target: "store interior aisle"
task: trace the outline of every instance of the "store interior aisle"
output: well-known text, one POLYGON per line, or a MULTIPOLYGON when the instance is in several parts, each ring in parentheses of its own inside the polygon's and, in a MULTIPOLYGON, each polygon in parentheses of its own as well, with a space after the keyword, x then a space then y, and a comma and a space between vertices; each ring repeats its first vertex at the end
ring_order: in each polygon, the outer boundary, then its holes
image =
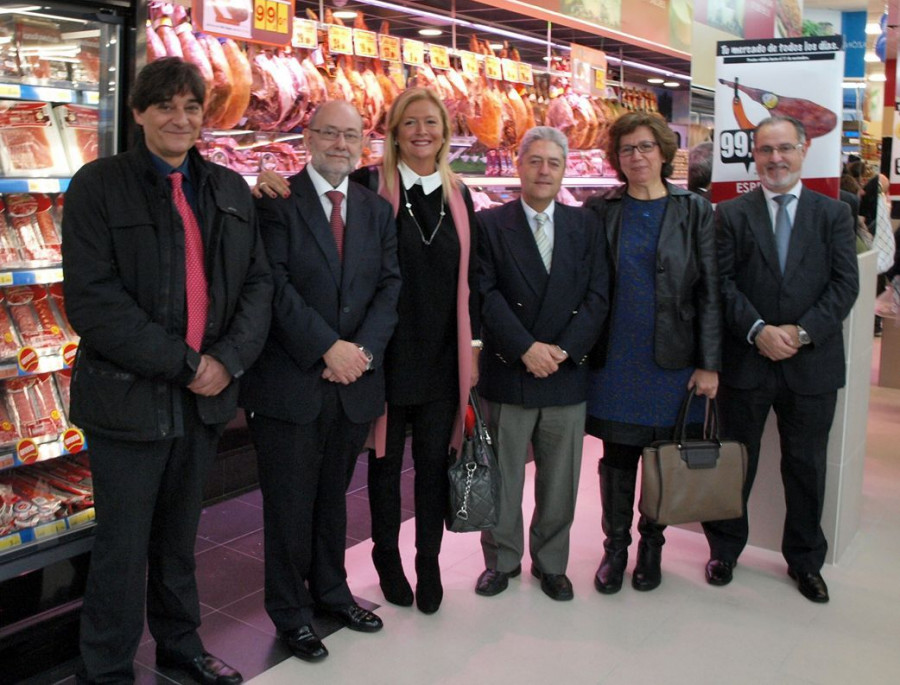
MULTIPOLYGON (((708 555, 705 539, 695 532, 669 528, 663 553, 663 585, 651 593, 637 593, 627 584, 617 596, 600 596, 591 583, 601 553, 600 508, 596 469, 601 443, 586 438, 569 573, 575 588, 575 601, 556 603, 543 595, 525 560, 523 576, 511 581, 508 591, 489 599, 473 594, 474 583, 483 566, 477 534, 446 534, 442 556, 445 596, 441 611, 431 616, 386 604, 376 608, 386 627, 376 635, 359 634, 324 623, 317 625, 331 654, 322 664, 307 664, 291 657, 278 641, 263 608, 262 519, 259 491, 205 509, 197 542, 198 577, 205 618, 201 633, 208 649, 229 661, 257 685, 293 684, 313 680, 326 683, 427 684, 472 682, 637 685, 645 683, 863 684, 900 682, 900 654, 896 640, 900 630, 900 585, 896 582, 900 553, 900 391, 872 386, 861 528, 839 563, 822 570, 832 594, 829 605, 814 605, 803 598, 788 578, 781 554, 753 547, 743 554, 732 585, 718 589, 706 585, 702 571, 708 555)), ((347 563, 351 589, 371 609, 383 601, 371 562, 364 462, 361 458, 350 494, 347 563)), ((153 643, 146 634, 138 656, 138 683, 191 682, 172 672, 156 672, 153 643)), ((402 528, 401 545, 407 570, 413 572, 413 523, 407 519, 402 528)), ((404 503, 412 503, 412 472, 403 472, 404 503)), ((534 500, 526 493, 528 512, 534 500)))

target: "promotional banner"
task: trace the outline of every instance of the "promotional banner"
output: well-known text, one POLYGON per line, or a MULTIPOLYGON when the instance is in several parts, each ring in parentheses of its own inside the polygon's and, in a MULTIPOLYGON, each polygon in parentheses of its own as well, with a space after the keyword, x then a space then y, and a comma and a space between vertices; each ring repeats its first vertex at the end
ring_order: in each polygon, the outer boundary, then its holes
POLYGON ((753 190, 759 183, 753 157, 753 130, 760 121, 772 115, 788 115, 803 123, 810 143, 802 173, 803 182, 809 187, 832 197, 838 197, 841 162, 841 145, 842 79, 844 71, 843 38, 838 36, 722 42, 717 44, 715 109, 715 149, 711 201, 719 202, 753 190))

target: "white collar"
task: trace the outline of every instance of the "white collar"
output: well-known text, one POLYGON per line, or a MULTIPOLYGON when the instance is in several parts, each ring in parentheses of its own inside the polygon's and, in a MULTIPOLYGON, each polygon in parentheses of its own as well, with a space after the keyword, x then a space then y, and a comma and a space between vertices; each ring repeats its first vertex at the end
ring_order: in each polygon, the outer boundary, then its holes
POLYGON ((785 193, 777 193, 770 190, 761 185, 765 197, 767 202, 771 202, 774 197, 784 194, 794 196, 799 201, 802 188, 802 181, 798 180, 796 184, 785 193))
MULTIPOLYGON (((532 208, 523 200, 521 200, 521 204, 525 212, 529 225, 533 225, 534 217, 539 213, 532 208)), ((547 217, 548 223, 552 224, 554 215, 555 201, 551 201, 547 208, 543 212, 547 217)))
POLYGON ((435 190, 442 187, 442 181, 439 170, 427 176, 422 176, 415 172, 404 162, 399 161, 398 168, 404 188, 408 190, 418 182, 422 185, 424 194, 429 195, 435 190))
POLYGON ((310 162, 306 167, 317 194, 321 198, 327 191, 336 190, 341 191, 346 198, 348 192, 349 182, 347 177, 344 177, 338 186, 332 186, 330 182, 325 179, 320 173, 318 173, 310 162))

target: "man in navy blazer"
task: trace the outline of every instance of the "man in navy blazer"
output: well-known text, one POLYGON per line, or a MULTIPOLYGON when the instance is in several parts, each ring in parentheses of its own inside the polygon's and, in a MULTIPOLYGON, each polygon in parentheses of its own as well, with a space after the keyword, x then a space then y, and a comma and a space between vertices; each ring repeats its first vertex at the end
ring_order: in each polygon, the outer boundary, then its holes
POLYGON ((824 499, 828 434, 834 417, 837 390, 846 383, 842 324, 859 292, 854 228, 847 205, 806 188, 799 179, 809 142, 803 124, 789 117, 773 117, 760 123, 755 132, 753 153, 762 188, 717 206, 718 254, 725 323, 720 395, 723 434, 747 444, 749 461, 745 492, 745 510, 743 518, 703 524, 712 552, 705 573, 711 585, 726 585, 731 581, 733 568, 748 539, 747 502, 758 464, 761 438, 770 408, 775 410, 781 445, 781 469, 787 509, 781 548, 791 577, 797 581, 800 592, 812 602, 828 602, 828 589, 820 573, 828 546, 820 524, 824 499))
POLYGON ((352 104, 336 100, 319 106, 303 135, 312 161, 289 181, 291 192, 289 199, 262 197, 258 203, 261 233, 273 273, 275 285, 272 328, 264 350, 242 385, 241 399, 258 455, 260 482, 264 502, 265 576, 265 606, 283 641, 296 657, 315 662, 328 654, 311 625, 314 609, 331 615, 351 629, 372 633, 383 626, 378 616, 356 605, 347 584, 344 560, 346 525, 345 489, 373 419, 384 412, 383 354, 396 324, 400 279, 393 213, 389 204, 371 191, 346 179, 359 160, 362 147, 362 120, 352 104))
POLYGON ((597 338, 608 311, 608 272, 603 235, 593 213, 555 203, 566 167, 567 141, 562 133, 548 126, 529 129, 521 143, 517 166, 521 184, 521 198, 494 209, 479 213, 483 340, 479 388, 487 403, 489 428, 495 442, 501 478, 498 526, 481 536, 486 568, 477 581, 476 593, 489 597, 505 590, 509 579, 520 574, 524 545, 522 499, 529 444, 533 449, 536 468, 535 489, 536 504, 530 527, 531 574, 540 579, 542 591, 556 601, 573 598, 572 584, 565 575, 582 451, 587 381, 586 355, 597 338))

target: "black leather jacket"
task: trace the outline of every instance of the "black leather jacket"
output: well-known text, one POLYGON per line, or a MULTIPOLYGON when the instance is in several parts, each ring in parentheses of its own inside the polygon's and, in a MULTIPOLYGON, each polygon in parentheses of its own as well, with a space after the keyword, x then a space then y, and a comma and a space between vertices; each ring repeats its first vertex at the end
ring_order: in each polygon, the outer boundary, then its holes
MULTIPOLYGON (((663 220, 657 251, 655 287, 656 315, 654 341, 655 361, 665 369, 678 369, 690 366, 701 369, 718 371, 721 367, 722 322, 721 300, 718 279, 713 210, 708 201, 682 188, 667 183, 669 200, 663 220)), ((584 205, 598 213, 604 223, 611 266, 610 301, 615 307, 615 288, 628 286, 617 282, 619 245, 623 200, 628 186, 623 185, 589 199, 584 205)), ((612 313, 590 357, 591 366, 599 369, 605 362, 609 337, 609 323, 613 318, 612 313)))
MULTIPOLYGON (((69 320, 81 338, 72 380, 70 418, 79 428, 116 439, 146 441, 183 436, 181 401, 195 401, 201 420, 208 425, 225 424, 236 412, 238 387, 236 380, 215 397, 195 396, 184 388, 194 377, 200 356, 183 341, 186 322, 184 298, 184 237, 165 178, 155 169, 143 141, 133 150, 87 164, 73 177, 66 198, 63 234, 64 289, 69 320)), ((189 152, 204 238, 209 289, 208 322, 201 351, 219 360, 235 380, 240 377, 260 353, 269 327, 272 293, 271 273, 258 232, 254 205, 245 181, 237 173, 203 160, 194 148, 189 152)))

